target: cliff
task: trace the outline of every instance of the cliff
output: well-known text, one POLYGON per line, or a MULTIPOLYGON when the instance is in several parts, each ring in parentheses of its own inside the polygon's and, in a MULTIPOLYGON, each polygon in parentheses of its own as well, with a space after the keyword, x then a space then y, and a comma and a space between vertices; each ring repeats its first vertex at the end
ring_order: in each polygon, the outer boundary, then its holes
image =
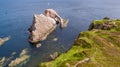
POLYGON ((120 55, 120 21, 119 19, 113 20, 108 19, 104 19, 102 20, 94 20, 91 24, 89 30, 90 31, 81 32, 78 37, 75 41, 71 49, 67 52, 60 55, 59 57, 52 61, 48 62, 44 62, 38 65, 41 67, 119 67, 120 65, 120 61, 119 63, 120 59, 119 57, 120 55))

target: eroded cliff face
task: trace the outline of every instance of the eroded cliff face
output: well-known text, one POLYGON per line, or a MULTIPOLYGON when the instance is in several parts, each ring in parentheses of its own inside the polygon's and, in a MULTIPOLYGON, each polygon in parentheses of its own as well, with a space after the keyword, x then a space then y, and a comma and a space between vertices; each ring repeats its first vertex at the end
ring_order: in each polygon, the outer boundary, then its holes
POLYGON ((49 17, 44 16, 46 15, 41 14, 39 15, 34 15, 33 22, 33 23, 29 29, 30 34, 29 37, 29 41, 32 43, 34 43, 45 40, 50 33, 54 30, 55 30, 57 25, 55 20, 49 17))
POLYGON ((97 29, 106 30, 110 30, 118 27, 119 26, 116 26, 120 24, 118 23, 120 20, 119 19, 113 20, 108 19, 104 19, 102 20, 95 20, 90 24, 89 29, 90 30, 97 29))
POLYGON ((112 20, 109 19, 105 20, 94 20, 92 23, 93 27, 88 30, 90 31, 81 32, 78 37, 75 41, 74 44, 71 49, 67 52, 60 55, 59 57, 52 61, 48 62, 45 62, 38 65, 41 67, 119 67, 120 65, 120 61, 119 63, 120 59, 119 57, 120 55, 120 20, 116 19, 118 20, 112 20), (107 25, 111 24, 116 26, 112 27, 112 26, 108 28, 98 27, 96 26, 101 26, 105 24, 108 23, 107 25), (109 23, 108 22, 109 20, 109 23))

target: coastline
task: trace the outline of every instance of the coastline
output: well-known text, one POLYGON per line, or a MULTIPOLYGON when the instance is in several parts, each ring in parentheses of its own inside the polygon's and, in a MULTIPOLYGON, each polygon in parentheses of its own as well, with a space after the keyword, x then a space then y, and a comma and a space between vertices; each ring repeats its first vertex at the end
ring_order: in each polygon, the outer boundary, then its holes
POLYGON ((44 62, 38 65, 41 67, 52 67, 50 66, 55 67, 79 67, 77 66, 84 67, 92 67, 90 66, 94 67, 98 66, 107 67, 116 67, 120 65, 120 58, 117 56, 120 56, 120 35, 119 37, 120 31, 120 20, 118 19, 105 19, 105 18, 102 20, 94 20, 91 24, 88 31, 82 32, 78 35, 78 37, 75 41, 71 49, 67 52, 62 54, 54 60, 49 62, 44 62))

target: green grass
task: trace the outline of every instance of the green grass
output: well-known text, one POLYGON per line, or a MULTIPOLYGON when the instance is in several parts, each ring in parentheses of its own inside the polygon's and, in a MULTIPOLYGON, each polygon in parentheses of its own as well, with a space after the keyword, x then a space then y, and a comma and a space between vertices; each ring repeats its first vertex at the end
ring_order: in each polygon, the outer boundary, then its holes
MULTIPOLYGON (((73 45, 71 49, 67 52, 60 55, 59 57, 52 61, 48 62, 44 62, 39 64, 40 67, 69 67, 67 66, 73 67, 80 61, 86 59, 84 58, 89 58, 91 59, 87 62, 79 63, 77 67, 120 67, 120 57, 119 59, 120 53, 120 32, 118 28, 120 28, 119 25, 120 27, 120 20, 110 20, 108 21, 112 22, 114 21, 117 26, 111 30, 98 30, 100 29, 94 30, 94 29, 90 31, 81 32, 76 40, 75 40, 73 45)), ((96 20, 92 23, 97 24, 101 24, 109 20, 96 20)))
MULTIPOLYGON (((65 62, 67 62, 79 60, 83 59, 85 56, 85 55, 82 51, 84 50, 82 48, 77 46, 73 46, 68 52, 61 55, 60 56, 60 57, 56 59, 56 60, 49 63, 51 65, 53 66, 51 67, 60 67, 62 66, 60 65, 65 66, 65 62)), ((43 64, 40 65, 43 66, 44 66, 44 62, 43 64)))
POLYGON ((91 25, 90 27, 92 27, 89 29, 95 29, 96 26, 100 26, 105 24, 106 23, 116 24, 114 25, 117 27, 112 27, 111 26, 110 31, 120 31, 120 20, 118 19, 114 19, 116 20, 94 20, 91 25))

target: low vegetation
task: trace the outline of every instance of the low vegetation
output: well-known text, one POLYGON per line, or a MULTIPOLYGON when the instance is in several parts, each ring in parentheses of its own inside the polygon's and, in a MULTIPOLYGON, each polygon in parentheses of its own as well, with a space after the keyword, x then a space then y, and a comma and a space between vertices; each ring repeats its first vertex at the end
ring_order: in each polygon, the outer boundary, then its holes
POLYGON ((67 52, 60 55, 59 57, 52 61, 48 62, 44 62, 39 64, 40 67, 119 67, 120 65, 120 57, 119 59, 120 53, 120 20, 118 19, 116 20, 104 19, 102 20, 94 20, 91 26, 90 27, 89 31, 81 32, 78 37, 75 41, 71 49, 67 52), (115 25, 110 27, 109 26, 109 30, 108 28, 103 28, 102 25, 107 24, 109 25, 110 22, 110 25, 115 25), (96 26, 100 26, 102 27, 97 27, 96 29, 96 26))

